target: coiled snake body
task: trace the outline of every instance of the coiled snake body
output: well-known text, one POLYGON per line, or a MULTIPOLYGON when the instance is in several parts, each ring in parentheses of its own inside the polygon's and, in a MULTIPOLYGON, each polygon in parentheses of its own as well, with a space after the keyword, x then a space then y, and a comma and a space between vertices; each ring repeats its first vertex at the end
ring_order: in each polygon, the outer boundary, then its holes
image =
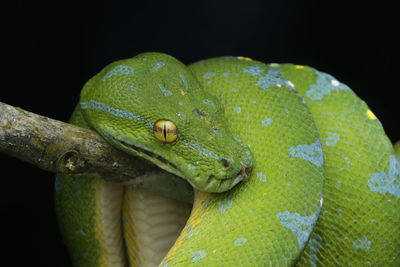
POLYGON ((114 184, 98 179, 84 179, 68 176, 58 176, 56 182, 56 206, 61 228, 74 264, 78 266, 123 266, 128 263, 132 266, 150 266, 159 264, 162 258, 161 266, 287 266, 295 264, 302 266, 400 266, 400 163, 380 123, 367 105, 354 94, 349 87, 327 74, 305 66, 286 64, 266 64, 243 57, 221 57, 197 62, 187 67, 172 57, 158 53, 144 53, 133 58, 112 63, 89 81, 82 90, 80 102, 70 122, 97 130, 106 140, 134 156, 143 158, 164 169, 185 179, 196 188, 194 204, 189 219, 185 222, 191 207, 149 192, 114 184))

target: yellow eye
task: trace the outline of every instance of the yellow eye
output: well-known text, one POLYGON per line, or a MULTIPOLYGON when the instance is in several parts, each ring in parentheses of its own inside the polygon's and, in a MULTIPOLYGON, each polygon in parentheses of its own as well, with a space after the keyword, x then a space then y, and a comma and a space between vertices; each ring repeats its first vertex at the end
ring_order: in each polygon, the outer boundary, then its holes
POLYGON ((154 128, 153 126, 155 137, 160 141, 161 141, 165 143, 170 143, 174 142, 177 138, 178 134, 177 133, 177 128, 175 124, 172 121, 164 119, 160 119, 154 123, 154 128))

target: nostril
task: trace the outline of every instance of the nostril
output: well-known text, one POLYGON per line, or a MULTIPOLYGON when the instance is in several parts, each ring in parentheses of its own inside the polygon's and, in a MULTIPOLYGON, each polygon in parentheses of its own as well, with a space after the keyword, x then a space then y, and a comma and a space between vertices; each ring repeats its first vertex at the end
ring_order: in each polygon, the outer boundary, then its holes
POLYGON ((244 172, 246 176, 249 176, 250 175, 252 171, 252 167, 248 166, 246 168, 245 166, 244 172))
POLYGON ((220 161, 224 167, 225 168, 229 168, 231 166, 231 162, 227 159, 225 158, 221 158, 220 161))

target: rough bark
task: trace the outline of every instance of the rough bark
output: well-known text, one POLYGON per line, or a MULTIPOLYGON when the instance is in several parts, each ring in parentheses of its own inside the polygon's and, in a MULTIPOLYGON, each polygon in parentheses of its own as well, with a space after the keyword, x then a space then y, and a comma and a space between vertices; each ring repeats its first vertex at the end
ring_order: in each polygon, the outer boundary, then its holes
POLYGON ((150 189, 154 191, 160 191, 147 181, 163 180, 163 185, 167 182, 170 186, 183 188, 187 198, 191 198, 191 190, 182 179, 163 171, 151 164, 141 159, 127 154, 115 148, 109 144, 96 132, 42 116, 0 102, 0 152, 7 154, 32 164, 49 172, 85 176, 96 177, 150 189))

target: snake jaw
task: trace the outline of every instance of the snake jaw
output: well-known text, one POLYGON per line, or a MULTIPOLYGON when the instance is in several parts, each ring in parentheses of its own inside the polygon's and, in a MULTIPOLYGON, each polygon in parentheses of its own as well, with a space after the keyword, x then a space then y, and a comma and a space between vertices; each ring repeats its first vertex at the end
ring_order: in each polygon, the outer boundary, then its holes
POLYGON ((195 189, 212 193, 221 193, 229 190, 239 183, 239 182, 248 180, 253 166, 253 155, 248 147, 244 145, 241 154, 242 155, 240 161, 235 164, 232 161, 222 157, 219 163, 223 166, 220 171, 209 174, 208 177, 201 173, 193 174, 189 175, 183 171, 180 167, 164 157, 147 148, 128 142, 119 139, 111 135, 103 133, 104 138, 126 152, 146 159, 157 166, 184 179, 195 189))
POLYGON ((242 180, 245 181, 249 180, 253 167, 252 165, 245 165, 242 161, 241 165, 242 164, 241 172, 242 178, 243 176, 242 180))
POLYGON ((121 149, 126 152, 145 159, 157 166, 165 170, 178 176, 183 177, 183 174, 175 164, 160 155, 155 153, 150 150, 118 139, 112 136, 113 135, 103 134, 103 137, 108 141, 116 145, 121 149))
POLYGON ((157 166, 165 170, 183 178, 192 186, 199 190, 214 193, 221 193, 229 190, 239 183, 239 182, 247 180, 250 175, 252 168, 252 155, 245 160, 240 162, 240 168, 237 173, 229 177, 219 177, 211 173, 206 180, 203 175, 198 174, 194 179, 187 179, 187 175, 183 174, 177 166, 163 157, 147 149, 120 140, 108 135, 105 135, 106 139, 113 143, 117 143, 119 147, 126 151, 141 157, 145 158, 157 166))
POLYGON ((201 191, 204 191, 212 193, 220 193, 225 192, 231 189, 239 183, 239 182, 248 180, 252 169, 252 165, 248 165, 242 162, 241 163, 241 167, 239 171, 233 176, 227 178, 219 179, 214 175, 210 175, 206 181, 202 180, 203 179, 200 175, 193 181, 187 180, 193 187, 201 191))
POLYGON ((241 163, 241 167, 240 171, 236 175, 231 178, 227 179, 224 179, 220 180, 220 188, 223 190, 220 192, 223 192, 232 188, 240 182, 243 181, 247 181, 249 178, 252 170, 252 166, 250 165, 245 165, 242 161, 241 163), (227 189, 224 189, 227 187, 223 185, 228 181, 230 181, 230 182, 227 189))

